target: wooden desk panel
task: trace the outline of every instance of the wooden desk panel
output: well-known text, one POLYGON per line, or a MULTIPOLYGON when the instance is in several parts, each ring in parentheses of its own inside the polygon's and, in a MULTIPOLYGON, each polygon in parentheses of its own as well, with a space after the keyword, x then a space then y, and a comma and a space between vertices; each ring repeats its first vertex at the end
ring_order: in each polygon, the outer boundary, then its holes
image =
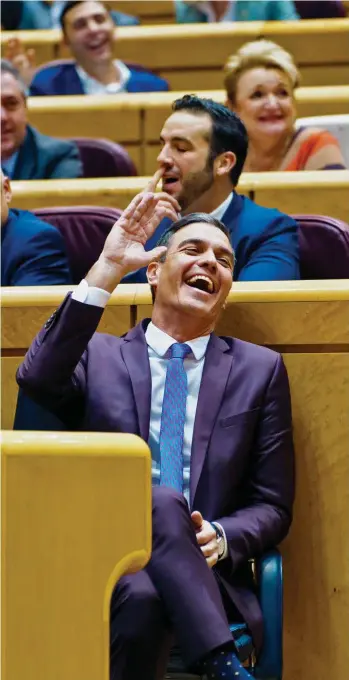
MULTIPOLYGON (((239 182, 238 191, 267 207, 279 208, 283 212, 293 214, 301 213, 327 215, 341 219, 349 223, 349 204, 348 200, 349 180, 349 170, 336 171, 265 173, 243 173, 239 182)), ((12 181, 13 207, 31 210, 39 207, 79 205, 98 205, 125 208, 133 197, 146 187, 149 177, 132 177, 128 178, 117 178, 27 181, 12 181)), ((155 167, 156 149, 149 147, 150 153, 145 155, 153 173, 155 167)))
POLYGON ((62 137, 103 137, 122 144, 129 143, 141 144, 142 138, 140 107, 140 100, 130 95, 115 95, 95 96, 78 95, 74 96, 46 97, 29 97, 28 102, 29 122, 39 129, 40 133, 62 137))
POLYGON ((337 218, 349 223, 349 203, 348 199, 349 181, 349 170, 339 170, 335 171, 328 171, 269 173, 254 173, 253 199, 260 205, 277 208, 283 212, 291 214, 313 214, 326 215, 337 218))
POLYGON ((1 554, 2 600, 1 605, 2 677, 8 680, 46 680, 56 678, 67 680, 106 680, 109 675, 109 613, 112 590, 122 575, 142 569, 149 560, 151 552, 151 463, 148 446, 139 438, 128 434, 24 432, 3 432, 1 439, 1 528, 1 554))
MULTIPOLYGON (((341 281, 234 283, 227 306, 216 332, 272 347, 283 354, 290 381, 293 414, 297 485, 293 524, 289 536, 281 547, 284 562, 284 680, 322 680, 345 677, 349 662, 347 637, 349 581, 348 559, 349 549, 349 458, 348 453, 349 431, 349 280, 341 281)), ((140 286, 136 297, 138 321, 151 314, 151 299, 149 286, 140 286)))
POLYGON ((77 205, 95 205, 114 207, 124 209, 136 194, 145 189, 149 177, 131 177, 125 178, 76 179, 66 180, 39 180, 17 181, 11 182, 13 194, 13 207, 30 210, 41 207, 51 207, 77 205))

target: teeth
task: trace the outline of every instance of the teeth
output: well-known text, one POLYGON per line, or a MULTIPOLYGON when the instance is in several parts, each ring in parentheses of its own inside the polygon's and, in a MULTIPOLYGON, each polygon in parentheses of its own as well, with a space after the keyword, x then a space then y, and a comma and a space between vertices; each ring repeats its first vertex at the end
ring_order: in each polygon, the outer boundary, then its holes
POLYGON ((212 293, 214 289, 214 286, 211 280, 207 277, 203 275, 196 275, 192 277, 187 281, 187 284, 192 284, 199 280, 202 280, 207 282, 208 284, 208 291, 212 293))

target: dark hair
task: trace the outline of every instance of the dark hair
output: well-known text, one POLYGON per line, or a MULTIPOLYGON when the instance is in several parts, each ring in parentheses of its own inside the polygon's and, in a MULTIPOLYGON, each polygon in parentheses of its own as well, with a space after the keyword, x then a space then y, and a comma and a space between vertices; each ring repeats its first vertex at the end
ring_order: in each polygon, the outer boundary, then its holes
MULTIPOLYGON (((83 3, 84 0, 76 0, 74 1, 70 1, 66 2, 60 14, 59 19, 60 24, 63 32, 65 31, 65 18, 68 12, 76 6, 83 3)), ((104 2, 100 0, 97 1, 104 6, 104 7, 109 13, 109 10, 104 2)))
MULTIPOLYGON (((171 225, 161 236, 156 245, 159 246, 168 246, 169 243, 174 235, 181 229, 192 224, 203 223, 211 225, 217 228, 222 232, 223 232, 230 242, 230 235, 229 231, 221 221, 209 214, 201 212, 195 212, 182 217, 171 225)), ((154 304, 155 296, 155 290, 154 286, 151 286, 152 300, 154 304)), ((166 258, 166 254, 160 258, 159 262, 164 262, 166 258)), ((235 264, 235 254, 233 250, 233 264, 235 264)))
POLYGON ((233 185, 237 185, 246 158, 248 146, 248 138, 246 128, 238 116, 223 105, 210 99, 199 98, 195 95, 188 94, 179 99, 175 100, 172 106, 174 112, 183 110, 201 114, 208 114, 212 122, 212 133, 210 141, 211 149, 211 156, 212 160, 225 151, 232 151, 236 156, 236 163, 229 174, 233 185))
POLYGON ((28 89, 26 84, 23 79, 18 70, 12 63, 12 62, 6 59, 1 59, 1 73, 7 73, 13 76, 18 84, 22 94, 25 99, 28 95, 28 89))

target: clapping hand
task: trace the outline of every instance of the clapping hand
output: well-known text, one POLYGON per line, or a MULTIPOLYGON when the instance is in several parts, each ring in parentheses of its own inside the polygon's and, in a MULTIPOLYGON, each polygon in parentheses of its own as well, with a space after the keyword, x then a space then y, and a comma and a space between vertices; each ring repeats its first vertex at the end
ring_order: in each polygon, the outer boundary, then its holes
POLYGON ((36 57, 34 48, 26 50, 20 40, 16 38, 12 38, 7 41, 4 52, 4 57, 12 63, 14 67, 18 70, 22 79, 28 87, 32 81, 36 66, 36 57))
POLYGON ((178 218, 180 207, 175 198, 163 192, 155 193, 156 187, 162 176, 164 170, 158 170, 148 183, 146 190, 137 195, 131 202, 114 225, 106 240, 101 256, 88 275, 87 280, 90 285, 101 287, 111 291, 127 273, 147 266, 151 262, 161 257, 166 251, 166 246, 157 247, 149 251, 145 251, 145 245, 163 218, 168 217, 175 222, 178 218))

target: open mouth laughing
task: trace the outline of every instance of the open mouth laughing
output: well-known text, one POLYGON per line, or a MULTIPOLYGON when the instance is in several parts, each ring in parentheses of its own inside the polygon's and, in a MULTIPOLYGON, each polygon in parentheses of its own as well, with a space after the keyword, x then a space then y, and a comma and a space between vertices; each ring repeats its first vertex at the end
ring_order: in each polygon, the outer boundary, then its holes
POLYGON ((187 279, 185 282, 187 286, 194 288, 203 292, 211 295, 215 292, 216 288, 214 283, 208 276, 201 274, 196 274, 187 279))

